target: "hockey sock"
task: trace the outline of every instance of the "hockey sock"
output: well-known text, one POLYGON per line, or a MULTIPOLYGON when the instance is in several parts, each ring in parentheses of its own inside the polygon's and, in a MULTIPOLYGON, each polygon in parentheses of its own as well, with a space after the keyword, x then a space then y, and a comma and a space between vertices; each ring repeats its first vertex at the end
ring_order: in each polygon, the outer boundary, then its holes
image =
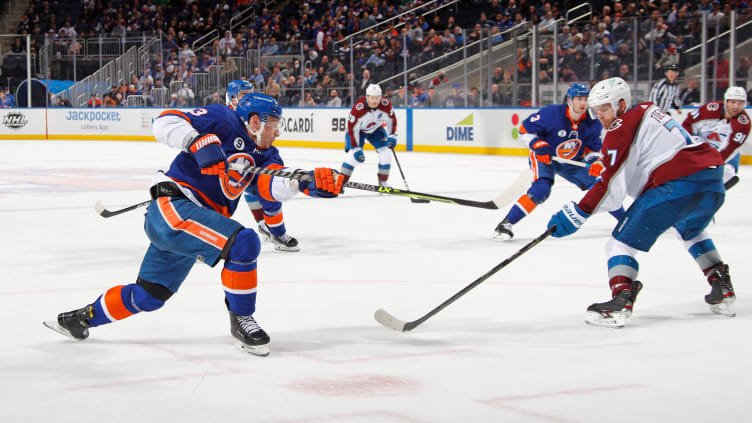
POLYGON ((110 288, 107 292, 99 297, 94 303, 94 317, 87 322, 93 327, 109 323, 117 320, 121 320, 143 311, 152 311, 158 309, 166 302, 154 297, 138 284, 133 283, 126 285, 121 285, 110 288))
POLYGON ((391 166, 390 164, 379 164, 378 167, 377 176, 379 181, 381 182, 385 182, 388 180, 391 166))
POLYGON ((251 315, 255 310, 257 283, 257 259, 260 248, 260 242, 256 233, 251 230, 245 229, 238 232, 234 242, 229 251, 229 256, 225 262, 221 277, 223 287, 230 311, 243 316, 251 315))
POLYGON ((263 218, 270 230, 272 234, 278 237, 282 235, 286 232, 286 228, 284 222, 283 215, 280 209, 276 215, 268 215, 264 214, 263 218))
POLYGON ((707 276, 706 270, 710 269, 717 264, 722 262, 720 255, 711 239, 706 238, 691 245, 688 250, 698 265, 707 276))
POLYGON ((617 293, 625 289, 631 289, 632 282, 637 278, 639 267, 637 260, 634 257, 626 255, 618 255, 609 258, 608 263, 609 285, 612 292, 612 296, 616 296, 617 293))
POLYGON ((256 222, 260 222, 264 220, 264 213, 262 208, 251 208, 251 211, 256 222))
POLYGON ((523 194, 517 201, 507 214, 506 218, 510 223, 515 224, 534 210, 537 206, 535 202, 526 194, 523 194))

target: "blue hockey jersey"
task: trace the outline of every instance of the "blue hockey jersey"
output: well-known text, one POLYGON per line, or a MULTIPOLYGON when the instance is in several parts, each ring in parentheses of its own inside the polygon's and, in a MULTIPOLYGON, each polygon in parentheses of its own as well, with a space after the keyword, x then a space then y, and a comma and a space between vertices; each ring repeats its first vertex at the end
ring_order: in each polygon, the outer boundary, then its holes
POLYGON ((567 159, 581 161, 585 155, 594 152, 600 152, 602 141, 600 135, 603 129, 601 124, 598 120, 591 118, 587 112, 576 122, 571 119, 569 107, 565 104, 556 104, 544 107, 523 121, 520 130, 522 140, 528 143, 537 138, 543 139, 548 143, 555 155, 567 159))
POLYGON ((186 147, 197 134, 213 133, 219 137, 229 165, 253 166, 280 169, 285 167, 276 147, 272 147, 266 150, 259 149, 249 134, 243 122, 235 111, 224 105, 214 104, 184 113, 177 110, 166 110, 154 122, 154 133, 158 141, 183 150, 175 157, 165 175, 181 186, 182 190, 191 193, 190 199, 227 217, 232 216, 243 193, 250 186, 254 187, 263 198, 274 201, 272 182, 274 178, 268 175, 260 175, 228 169, 224 176, 202 174, 194 156, 186 151, 186 147))

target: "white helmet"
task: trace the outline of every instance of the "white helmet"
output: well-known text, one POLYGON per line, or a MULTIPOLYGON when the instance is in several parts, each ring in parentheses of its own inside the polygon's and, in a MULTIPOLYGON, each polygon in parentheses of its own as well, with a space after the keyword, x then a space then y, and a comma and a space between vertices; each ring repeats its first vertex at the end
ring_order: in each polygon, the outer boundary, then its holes
POLYGON ((731 86, 725 91, 724 96, 724 103, 728 100, 740 100, 745 102, 744 106, 746 107, 747 95, 743 87, 737 86, 731 86))
POLYGON ((628 85, 622 78, 617 77, 614 77, 598 82, 590 91, 588 98, 588 106, 591 108, 604 104, 611 104, 615 114, 618 110, 619 101, 623 99, 626 103, 628 108, 631 104, 631 91, 628 85))
POLYGON ((378 96, 378 97, 382 96, 382 91, 379 85, 377 84, 369 84, 366 90, 366 95, 369 96, 378 96))

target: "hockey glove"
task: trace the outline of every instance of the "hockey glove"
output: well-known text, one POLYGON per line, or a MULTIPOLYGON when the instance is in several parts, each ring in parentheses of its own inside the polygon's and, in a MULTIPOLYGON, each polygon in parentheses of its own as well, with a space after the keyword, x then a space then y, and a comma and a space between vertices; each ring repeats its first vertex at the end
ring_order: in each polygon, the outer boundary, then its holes
POLYGON ((360 163, 362 163, 365 161, 365 157, 361 147, 357 147, 353 149, 353 155, 354 159, 360 163))
POLYGON ((220 139, 214 134, 199 134, 188 146, 188 151, 192 153, 197 163, 201 169, 201 173, 211 175, 219 175, 224 174, 227 167, 226 156, 222 148, 220 139))
POLYGON ((386 140, 388 149, 389 148, 392 149, 397 145, 397 135, 398 134, 394 133, 390 135, 389 135, 386 140))
POLYGON ((316 168, 315 170, 307 172, 311 177, 312 181, 299 181, 299 190, 310 197, 323 198, 335 198, 339 193, 336 189, 336 182, 338 173, 334 170, 330 168, 316 168))
POLYGON ((576 203, 571 201, 564 205, 561 210, 552 216, 547 225, 548 229, 555 225, 556 228, 552 236, 559 238, 570 235, 577 231, 585 222, 590 215, 579 208, 576 203))
POLYGON ((591 153, 585 156, 585 161, 588 165, 588 174, 594 177, 598 177, 603 171, 605 167, 600 157, 600 154, 596 153, 591 153))
POLYGON ((537 138, 530 142, 530 148, 534 151, 536 160, 547 165, 551 163, 551 149, 548 143, 541 139, 537 138))

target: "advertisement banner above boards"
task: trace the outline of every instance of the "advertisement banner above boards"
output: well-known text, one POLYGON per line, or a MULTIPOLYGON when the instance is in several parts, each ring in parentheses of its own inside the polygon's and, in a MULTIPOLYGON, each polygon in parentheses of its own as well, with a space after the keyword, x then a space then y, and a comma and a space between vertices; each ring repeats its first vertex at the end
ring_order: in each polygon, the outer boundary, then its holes
POLYGON ((519 109, 505 108, 483 109, 432 109, 413 109, 412 114, 413 140, 412 145, 414 151, 459 153, 472 154, 527 155, 527 145, 519 139, 519 129, 521 122, 536 111, 536 109, 519 109))
POLYGON ((45 109, 40 109, 4 108, 0 110, 0 139, 45 139, 46 135, 45 116, 45 109))
POLYGON ((114 140, 123 141, 155 141, 152 131, 152 121, 165 109, 135 108, 92 108, 82 109, 60 108, 50 108, 47 113, 48 139, 114 140))
MULTIPOLYGON (((350 108, 285 108, 280 126, 280 136, 274 145, 279 146, 328 148, 344 149, 345 137, 347 133, 347 123, 350 112, 350 108)), ((407 135, 407 109, 394 109, 397 121, 398 149, 405 150, 407 135)), ((365 148, 371 148, 370 144, 365 148)))

